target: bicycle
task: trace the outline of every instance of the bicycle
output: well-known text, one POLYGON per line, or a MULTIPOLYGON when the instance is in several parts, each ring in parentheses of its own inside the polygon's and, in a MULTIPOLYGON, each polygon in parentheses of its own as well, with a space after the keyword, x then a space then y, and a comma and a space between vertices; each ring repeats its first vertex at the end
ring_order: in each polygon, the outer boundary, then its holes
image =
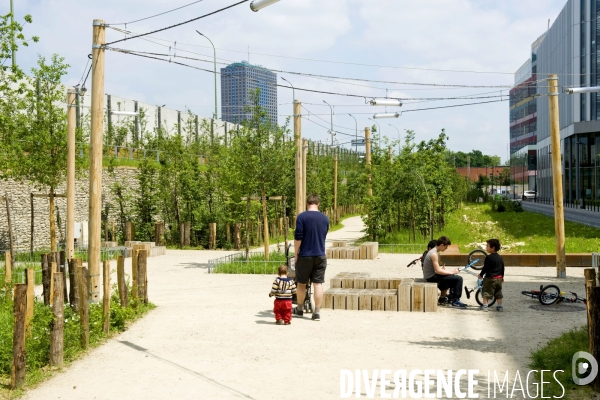
POLYGON ((540 285, 540 290, 522 291, 522 294, 530 297, 538 299, 542 305, 551 305, 557 303, 563 302, 570 303, 583 303, 587 306, 587 299, 579 297, 576 292, 569 292, 572 296, 569 298, 565 296, 565 292, 560 291, 557 285, 548 285, 546 286, 540 285))
MULTIPOLYGON (((475 270, 481 270, 483 267, 485 258, 487 254, 484 250, 477 249, 468 254, 468 263, 465 267, 459 268, 460 271, 464 270, 469 274, 477 277, 477 285, 470 290, 465 285, 465 292, 467 299, 470 299, 471 293, 475 292, 475 301, 480 305, 484 305, 482 300, 483 296, 482 290, 483 280, 484 279, 478 278, 478 274, 469 271, 467 270, 471 268, 475 270)), ((496 299, 497 298, 493 297, 488 300, 488 307, 492 306, 496 303, 496 299)))

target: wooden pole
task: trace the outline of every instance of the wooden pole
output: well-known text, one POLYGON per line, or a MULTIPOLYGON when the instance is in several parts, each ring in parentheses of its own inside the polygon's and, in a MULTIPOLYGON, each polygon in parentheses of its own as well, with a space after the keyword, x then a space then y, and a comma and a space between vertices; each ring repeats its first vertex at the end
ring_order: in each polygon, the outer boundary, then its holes
POLYGON ((304 211, 304 203, 305 201, 303 191, 302 162, 302 142, 301 119, 301 102, 294 100, 293 110, 294 120, 294 133, 296 149, 295 162, 295 175, 296 215, 297 215, 304 211))
POLYGON ((54 303, 54 276, 57 272, 57 263, 54 261, 50 262, 49 263, 49 277, 50 283, 49 294, 50 292, 49 304, 51 307, 54 303))
POLYGON ((33 193, 30 193, 30 208, 31 212, 30 219, 31 217, 30 226, 31 224, 30 231, 31 229, 30 236, 30 252, 33 253, 34 249, 34 197, 33 193))
POLYGON ((133 239, 133 225, 131 221, 126 221, 125 224, 125 241, 132 241, 133 239))
POLYGON ((566 278, 565 230, 564 225, 563 193, 562 170, 560 140, 559 110, 558 93, 558 77, 555 73, 548 76, 548 93, 550 117, 550 129, 552 160, 552 175, 554 202, 555 230, 556 242, 556 254, 557 278, 566 278))
POLYGON ((49 208, 50 242, 51 252, 56 252, 57 250, 56 232, 55 205, 54 188, 50 186, 49 197, 49 208))
MULTIPOLYGON (((246 261, 248 260, 249 256, 249 246, 250 226, 250 220, 249 222, 250 214, 250 196, 248 196, 247 199, 246 220, 245 231, 246 241, 245 246, 246 244, 246 261)), ((297 185, 296 190, 298 190, 298 186, 297 185)))
POLYGON ((371 132, 369 127, 365 127, 365 142, 366 150, 365 159, 368 177, 368 195, 372 197, 372 186, 371 182, 372 178, 371 171, 371 141, 370 136, 371 132))
POLYGON ((102 310, 103 314, 103 331, 106 335, 109 333, 110 323, 110 261, 106 260, 103 263, 103 306, 102 310))
POLYGON ((269 228, 267 210, 267 202, 265 189, 263 183, 262 190, 262 199, 263 221, 263 227, 264 245, 263 243, 264 248, 265 260, 269 262, 269 244, 270 246, 269 239, 269 228))
MULTIPOLYGON (((182 248, 183 249, 185 245, 185 225, 184 223, 180 223, 179 225, 180 241, 180 248, 182 248)), ((209 239, 209 248, 210 246, 210 237, 209 239)), ((209 235, 210 233, 210 228, 209 230, 209 235)))
POLYGON ((78 267, 79 302, 80 322, 80 344, 83 349, 87 350, 89 346, 89 325, 88 302, 89 297, 88 280, 88 270, 84 267, 78 267))
POLYGON ((12 259, 10 251, 6 251, 5 254, 5 283, 10 284, 12 283, 12 259))
POLYGON ((132 298, 135 299, 138 297, 138 286, 137 288, 138 282, 138 274, 137 276, 138 270, 138 265, 137 267, 139 251, 134 245, 132 252, 132 298))
POLYGON ((63 301, 67 301, 68 297, 67 286, 67 279, 66 281, 67 273, 66 252, 64 251, 60 251, 59 254, 59 261, 60 259, 59 268, 59 272, 61 272, 63 277, 63 301))
POLYGON ((102 184, 102 156, 103 134, 104 104, 104 87, 105 51, 102 47, 105 43, 105 24, 103 20, 95 19, 93 23, 92 70, 91 113, 90 155, 89 192, 89 206, 88 265, 92 289, 91 302, 99 302, 99 294, 97 290, 99 286, 99 275, 101 259, 101 206, 102 184))
MULTIPOLYGON (((184 242, 185 246, 190 246, 191 242, 190 243, 191 227, 191 222, 185 222, 184 225, 184 231, 185 235, 184 238, 184 242)), ((215 238, 215 243, 216 241, 216 236, 215 238)), ((216 228, 216 224, 215 222, 215 226, 216 228)))
POLYGON ((35 270, 32 268, 27 268, 26 273, 27 296, 26 315, 26 327, 29 334, 31 333, 31 323, 33 319, 34 313, 34 308, 35 286, 35 270))
POLYGON ((43 297, 45 305, 50 305, 50 275, 48 258, 48 254, 41 254, 42 277, 43 297))
POLYGON ((137 274, 138 280, 137 284, 138 290, 138 295, 141 301, 147 302, 146 291, 146 281, 147 259, 147 250, 139 250, 138 257, 137 268, 138 272, 137 274))
POLYGON ((53 320, 51 324, 51 331, 50 354, 49 361, 51 366, 61 368, 63 365, 64 319, 63 274, 59 272, 54 274, 54 288, 53 299, 54 301, 52 305, 53 320))
POLYGON ((74 311, 77 312, 79 311, 79 291, 77 275, 78 261, 77 259, 71 259, 68 261, 70 290, 69 292, 70 296, 69 298, 69 302, 74 311))
MULTIPOLYGON (((597 286, 596 281, 596 273, 595 269, 591 268, 584 270, 585 279, 586 297, 589 301, 593 288, 597 286)), ((588 328, 588 333, 589 349, 592 349, 594 346, 592 340, 594 336, 592 330, 593 325, 594 327, 594 322, 591 315, 592 310, 589 304, 587 308, 588 328)))
POLYGON ((284 225, 283 230, 284 228, 284 234, 285 248, 287 251, 288 243, 288 232, 289 228, 288 223, 288 219, 286 215, 287 211, 286 198, 287 200, 286 196, 283 196, 282 199, 283 217, 284 225))
POLYGON ((11 389, 18 389, 23 387, 25 381, 26 361, 26 352, 25 343, 26 325, 27 289, 26 284, 16 284, 14 290, 14 322, 13 345, 13 356, 11 374, 11 389))
POLYGON ((67 113, 67 132, 68 136, 67 147, 67 185, 66 189, 67 199, 66 222, 66 245, 65 247, 67 260, 71 260, 74 256, 74 237, 75 209, 75 169, 76 125, 76 92, 70 88, 67 92, 67 102, 68 106, 67 113))
POLYGON ((10 211, 9 196, 7 192, 4 197, 5 198, 6 208, 7 217, 8 229, 9 249, 11 254, 11 260, 15 260, 15 255, 13 237, 12 232, 11 215, 10 211))
POLYGON ((338 223, 337 205, 337 193, 338 187, 337 183, 338 179, 338 156, 337 153, 334 157, 334 224, 338 223))
POLYGON ((236 223, 234 226, 234 249, 239 251, 241 247, 241 238, 240 234, 241 228, 241 223, 236 223))
MULTIPOLYGON (((593 286, 588 293, 587 305, 588 309, 590 326, 588 331, 590 335, 589 342, 590 347, 589 352, 596 360, 600 360, 600 286, 593 286)), ((590 384, 596 391, 600 390, 600 375, 590 384)))
POLYGON ((125 258, 120 254, 117 259, 117 279, 119 295, 121 307, 128 307, 128 291, 125 280, 125 275, 124 264, 125 258))
POLYGON ((306 172, 307 166, 308 144, 308 140, 304 139, 302 147, 302 204, 302 211, 306 211, 307 188, 307 184, 306 180, 307 176, 306 172))
POLYGON ((226 239, 227 243, 231 243, 231 228, 229 223, 227 223, 226 226, 226 239))

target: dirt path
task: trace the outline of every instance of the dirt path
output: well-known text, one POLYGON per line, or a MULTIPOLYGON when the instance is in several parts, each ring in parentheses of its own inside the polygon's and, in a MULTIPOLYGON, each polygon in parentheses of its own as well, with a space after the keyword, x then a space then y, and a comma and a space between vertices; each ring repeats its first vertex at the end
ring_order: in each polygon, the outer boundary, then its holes
MULTIPOLYGON (((474 300, 466 301, 472 306, 466 310, 443 308, 437 313, 412 313, 322 310, 320 323, 306 318, 294 319, 291 326, 276 326, 271 312, 272 300, 267 296, 273 277, 262 275, 223 275, 207 273, 207 261, 227 252, 205 251, 168 251, 167 255, 148 260, 150 298, 158 307, 124 333, 109 341, 26 395, 26 399, 222 399, 239 398, 262 399, 340 399, 340 370, 407 369, 479 369, 482 378, 489 370, 526 372, 529 352, 568 329, 586 323, 586 313, 582 311, 558 312, 530 309, 538 303, 524 298, 519 291, 538 287, 542 283, 556 281, 553 268, 508 268, 506 281, 506 311, 483 313, 476 310, 474 300)), ((415 256, 383 254, 375 261, 329 260, 328 278, 341 271, 371 272, 372 276, 419 277, 420 269, 405 266, 415 256)), ((328 240, 351 239, 361 237, 362 223, 358 217, 344 221, 345 228, 330 234, 328 240)), ((559 282, 562 290, 582 291, 583 269, 568 269, 568 279, 559 282)), ((465 284, 471 286, 475 278, 465 275, 465 284)), ((480 387, 487 390, 481 379, 480 387)))

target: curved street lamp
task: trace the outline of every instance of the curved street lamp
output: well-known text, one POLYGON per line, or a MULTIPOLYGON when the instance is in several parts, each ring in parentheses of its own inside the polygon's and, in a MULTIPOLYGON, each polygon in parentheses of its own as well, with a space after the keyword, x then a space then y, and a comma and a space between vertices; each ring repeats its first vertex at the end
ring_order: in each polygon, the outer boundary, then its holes
POLYGON ((217 81, 216 60, 216 49, 212 41, 205 35, 196 30, 197 33, 202 36, 206 38, 211 44, 213 48, 214 56, 214 84, 215 104, 214 119, 217 119, 218 114, 217 91, 217 81))
POLYGON ((355 151, 358 155, 358 149, 357 151, 358 143, 358 134, 357 121, 355 117, 351 114, 347 114, 350 116, 355 120, 355 151))
POLYGON ((290 84, 293 90, 293 99, 295 102, 295 88, 293 84, 285 78, 283 77, 280 78, 290 84))
POLYGON ((250 7, 252 11, 256 12, 262 9, 279 1, 280 0, 255 0, 250 3, 250 7))
POLYGON ((334 136, 333 127, 333 109, 331 105, 327 102, 324 100, 322 101, 330 107, 331 117, 330 127, 331 141, 331 145, 333 148, 334 143, 333 134, 334 136))

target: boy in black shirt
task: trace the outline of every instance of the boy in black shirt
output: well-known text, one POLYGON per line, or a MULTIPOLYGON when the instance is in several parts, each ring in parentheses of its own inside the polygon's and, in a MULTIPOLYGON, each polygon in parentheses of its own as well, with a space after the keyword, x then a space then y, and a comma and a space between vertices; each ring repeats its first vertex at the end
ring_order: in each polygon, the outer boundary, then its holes
POLYGON ((503 312, 503 304, 502 285, 504 281, 504 263, 502 258, 497 252, 502 248, 498 239, 490 239, 486 241, 486 250, 488 254, 485 259, 483 267, 478 277, 481 279, 484 275, 482 291, 483 297, 483 305, 480 306, 480 310, 487 312, 488 310, 488 300, 495 296, 497 303, 496 311, 503 312))

